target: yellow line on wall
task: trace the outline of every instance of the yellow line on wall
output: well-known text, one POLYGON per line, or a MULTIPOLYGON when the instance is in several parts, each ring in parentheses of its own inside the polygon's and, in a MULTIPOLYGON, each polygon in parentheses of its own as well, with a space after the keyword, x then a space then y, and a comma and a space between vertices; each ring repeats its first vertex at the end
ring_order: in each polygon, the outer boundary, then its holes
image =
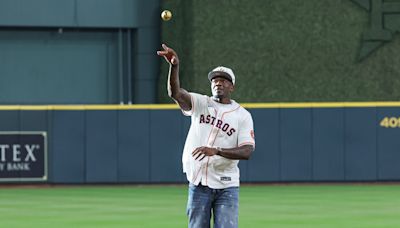
POLYGON ((307 102, 303 103, 242 103, 241 105, 246 108, 332 108, 355 107, 400 107, 400 102, 307 102))
MULTIPOLYGON (((109 105, 106 104, 102 105, 0 105, 0 110, 6 111, 19 110, 33 110, 31 111, 40 110, 100 110, 164 110, 179 109, 178 105, 174 104, 144 104, 122 105, 109 105)), ((400 107, 400 102, 307 102, 303 103, 241 103, 242 106, 246 108, 257 109, 280 108, 332 108, 355 107, 400 107)))
POLYGON ((70 111, 77 110, 151 110, 178 109, 178 106, 175 104, 136 104, 132 105, 0 105, 0 110, 72 110, 70 111))

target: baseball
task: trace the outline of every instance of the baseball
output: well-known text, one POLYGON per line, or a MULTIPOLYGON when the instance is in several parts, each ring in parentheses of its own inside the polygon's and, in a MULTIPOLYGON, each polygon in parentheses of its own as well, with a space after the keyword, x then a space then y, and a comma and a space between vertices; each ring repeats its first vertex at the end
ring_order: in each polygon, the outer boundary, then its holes
POLYGON ((172 14, 171 11, 167 10, 165 10, 161 13, 161 17, 164 21, 168 21, 172 18, 172 14))

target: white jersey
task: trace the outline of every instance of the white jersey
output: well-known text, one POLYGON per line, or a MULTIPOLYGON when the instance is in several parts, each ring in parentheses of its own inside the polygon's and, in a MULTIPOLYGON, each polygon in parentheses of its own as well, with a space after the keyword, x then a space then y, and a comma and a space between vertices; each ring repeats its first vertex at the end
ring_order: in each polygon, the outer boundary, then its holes
POLYGON ((215 189, 220 189, 230 187, 239 186, 239 170, 238 166, 239 160, 228 159, 218 155, 211 156, 207 156, 201 161, 195 160, 191 153, 197 148, 201 146, 227 148, 233 148, 245 145, 251 145, 255 148, 253 121, 250 113, 233 100, 231 100, 231 104, 223 104, 216 102, 210 97, 194 93, 190 93, 191 97, 192 107, 190 111, 181 111, 186 115, 191 117, 191 124, 185 144, 182 158, 183 166, 183 170, 186 174, 188 181, 196 186, 201 182, 202 185, 215 189))

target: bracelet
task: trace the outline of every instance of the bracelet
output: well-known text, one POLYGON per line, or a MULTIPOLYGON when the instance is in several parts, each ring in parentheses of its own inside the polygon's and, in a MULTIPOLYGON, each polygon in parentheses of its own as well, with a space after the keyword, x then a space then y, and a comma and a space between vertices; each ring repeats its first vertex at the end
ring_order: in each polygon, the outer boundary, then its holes
POLYGON ((217 151, 216 155, 220 155, 220 152, 222 152, 222 148, 220 147, 216 147, 217 151))

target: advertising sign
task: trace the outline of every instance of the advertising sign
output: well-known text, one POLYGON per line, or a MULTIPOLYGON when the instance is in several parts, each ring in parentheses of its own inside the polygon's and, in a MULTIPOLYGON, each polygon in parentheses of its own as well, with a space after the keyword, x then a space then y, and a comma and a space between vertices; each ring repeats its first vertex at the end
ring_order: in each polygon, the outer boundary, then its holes
POLYGON ((0 181, 47 181, 47 136, 46 132, 0 132, 0 181))

